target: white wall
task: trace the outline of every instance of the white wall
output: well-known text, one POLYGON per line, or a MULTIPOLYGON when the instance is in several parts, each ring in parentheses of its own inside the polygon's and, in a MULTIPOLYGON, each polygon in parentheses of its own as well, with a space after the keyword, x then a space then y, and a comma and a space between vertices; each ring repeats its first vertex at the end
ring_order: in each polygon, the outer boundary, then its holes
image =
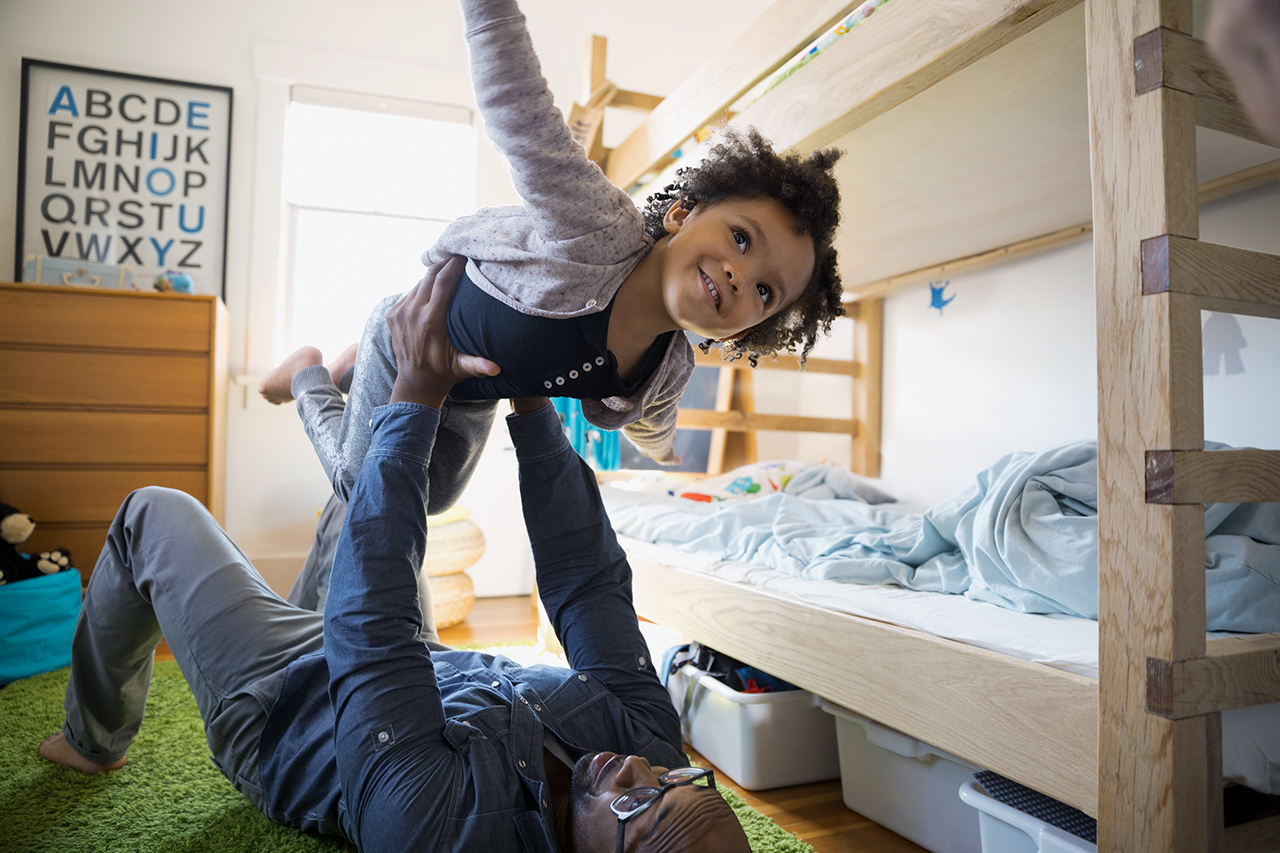
MULTIPOLYGON (((275 360, 275 270, 279 239, 279 135, 289 83, 296 82, 472 106, 459 13, 453 0, 225 0, 175 3, 158 0, 6 0, 0 4, 0 165, 0 270, 13 270, 18 127, 21 57, 233 87, 234 97, 226 298, 232 321, 231 372, 235 374, 262 372, 275 360)), ((622 88, 666 95, 706 54, 697 45, 732 34, 767 5, 766 0, 651 0, 640 14, 628 4, 580 0, 527 0, 528 23, 558 105, 565 111, 582 86, 584 44, 592 33, 609 37, 608 77, 622 88)), ((287 587, 309 544, 317 514, 330 489, 290 407, 245 406, 243 388, 233 386, 229 416, 227 529, 278 588, 287 587)), ((480 595, 528 592, 531 577, 525 551, 521 541, 512 452, 501 449, 506 430, 498 429, 492 456, 461 503, 471 508, 490 542, 484 564, 470 570, 480 595)), ((479 204, 508 203, 516 199, 497 155, 481 143, 479 204)), ((606 145, 614 145, 635 122, 629 115, 610 115, 606 122, 606 145)))
MULTIPOLYGON (((944 294, 955 298, 940 311, 932 307, 929 284, 903 288, 887 298, 885 306, 882 484, 887 491, 913 503, 932 504, 968 486, 977 472, 1012 450, 1036 451, 1067 441, 1097 438, 1095 301, 1091 241, 1082 242, 952 277, 944 294)), ((1205 438, 1238 446, 1280 448, 1280 320, 1205 313, 1205 438)), ((1202 206, 1201 239, 1280 255, 1280 187, 1272 185, 1202 206)), ((794 411, 814 415, 849 410, 849 394, 834 378, 828 388, 807 377, 804 388, 763 375, 757 381, 757 401, 760 411, 794 411)), ((830 459, 848 464, 847 442, 839 439, 808 438, 797 442, 775 434, 760 437, 761 455, 785 458, 830 459)), ((847 328, 814 354, 849 351, 850 334, 847 328)))
MULTIPOLYGON (((278 251, 279 127, 290 81, 470 105, 460 18, 451 0, 327 0, 227 0, 181 4, 152 0, 8 0, 0 5, 0 164, 0 233, 14 234, 20 57, 231 86, 235 95, 226 291, 232 322, 232 373, 262 372, 275 357, 275 261, 278 251)), ((939 314, 923 285, 898 292, 886 301, 883 478, 887 487, 905 497, 930 503, 966 486, 976 471, 1012 449, 1032 450, 1096 434, 1096 366, 1091 254, 1088 242, 952 278, 947 292, 957 297, 939 314)), ((723 39, 757 14, 768 0, 651 0, 642 18, 627 4, 580 0, 526 0, 532 35, 561 108, 580 95, 583 45, 591 32, 610 37, 609 77, 621 87, 665 95, 702 60, 709 33, 723 39)), ((292 410, 245 402, 244 388, 233 388, 229 418, 227 529, 279 588, 287 587, 309 544, 317 512, 330 491, 292 410)), ((1207 436, 1232 443, 1280 448, 1280 341, 1276 321, 1240 318, 1242 372, 1205 376, 1207 436)), ((519 521, 513 458, 499 425, 484 465, 464 498, 490 542, 484 561, 470 571, 482 596, 527 592, 531 576, 519 521)), ((1205 206, 1203 238, 1280 253, 1280 191, 1270 188, 1205 206)), ((849 394, 831 378, 760 375, 756 386, 759 410, 822 414, 849 409, 849 394)), ((792 440, 765 433, 760 440, 761 456, 848 459, 847 441, 818 437, 792 440)), ((480 204, 507 203, 515 198, 497 156, 481 143, 480 204)), ((848 353, 851 335, 847 323, 814 354, 848 353)), ((632 122, 624 113, 608 118, 606 144, 614 145, 632 122)), ((12 239, 0 240, 0 270, 12 270, 12 239)))

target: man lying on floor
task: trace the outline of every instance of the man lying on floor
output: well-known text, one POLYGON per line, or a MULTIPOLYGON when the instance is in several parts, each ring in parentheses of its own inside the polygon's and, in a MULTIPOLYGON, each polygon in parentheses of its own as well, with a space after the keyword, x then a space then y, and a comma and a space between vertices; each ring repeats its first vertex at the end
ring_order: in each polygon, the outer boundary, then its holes
POLYGON ((373 442, 351 497, 323 615, 295 607, 276 596, 202 506, 184 493, 152 487, 132 493, 120 508, 91 579, 75 635, 64 727, 39 747, 44 758, 89 773, 119 768, 142 720, 155 647, 164 635, 199 706, 214 762, 239 791, 276 823, 347 838, 365 851, 749 850, 745 835, 707 772, 687 767, 676 713, 650 662, 630 597, 630 570, 606 517, 592 472, 571 449, 548 400, 517 401, 508 422, 519 462, 522 500, 543 601, 574 668, 524 667, 480 653, 431 649, 421 641, 416 578, 426 543, 427 470, 442 401, 454 383, 481 369, 443 343, 444 306, 462 265, 452 261, 437 277, 434 270, 388 314, 400 371, 390 404, 375 411, 373 442))

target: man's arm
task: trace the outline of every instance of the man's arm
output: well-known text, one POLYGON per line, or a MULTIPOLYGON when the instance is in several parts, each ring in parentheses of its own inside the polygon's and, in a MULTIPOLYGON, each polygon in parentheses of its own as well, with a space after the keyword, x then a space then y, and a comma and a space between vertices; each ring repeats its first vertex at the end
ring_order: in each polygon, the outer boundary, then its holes
POLYGON ((569 444, 553 408, 548 404, 533 412, 509 416, 508 425, 517 453, 523 511, 535 561, 539 594, 573 668, 598 677, 627 707, 633 719, 678 748, 681 741, 679 722, 667 692, 660 682, 640 630, 631 597, 631 571, 606 514, 594 473, 569 444))
POLYGON ((335 749, 340 783, 355 826, 357 844, 365 849, 398 849, 425 842, 440 826, 448 800, 417 797, 416 793, 435 776, 446 789, 453 764, 442 736, 446 721, 431 655, 418 637, 421 627, 417 581, 427 537, 425 507, 429 486, 427 468, 440 415, 438 406, 458 378, 491 365, 459 356, 443 336, 444 306, 462 265, 457 263, 442 270, 434 269, 387 314, 399 368, 391 403, 373 410, 372 442, 352 491, 333 566, 325 615, 325 656, 330 675, 329 696, 335 715, 335 749))

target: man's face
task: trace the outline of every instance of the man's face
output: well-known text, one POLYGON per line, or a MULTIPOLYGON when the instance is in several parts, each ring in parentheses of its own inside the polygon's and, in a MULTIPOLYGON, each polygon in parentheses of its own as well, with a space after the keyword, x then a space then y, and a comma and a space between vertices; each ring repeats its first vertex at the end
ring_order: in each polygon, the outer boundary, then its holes
MULTIPOLYGON (((749 852, 749 843, 732 810, 716 790, 695 782, 666 790, 659 800, 626 821, 623 849, 627 851, 677 851, 705 849, 749 852)), ((653 767, 642 757, 603 752, 584 756, 573 769, 570 799, 570 833, 572 848, 577 853, 593 852, 612 853, 616 845, 618 818, 610 808, 612 801, 628 791, 643 787, 661 788, 658 778, 667 768, 653 767)))
POLYGON ((789 210, 774 198, 731 198, 710 206, 700 205, 689 211, 677 203, 667 212, 664 223, 671 236, 663 255, 661 275, 664 308, 679 327, 714 340, 735 337, 786 308, 804 292, 814 272, 815 252, 813 240, 796 232, 789 210))

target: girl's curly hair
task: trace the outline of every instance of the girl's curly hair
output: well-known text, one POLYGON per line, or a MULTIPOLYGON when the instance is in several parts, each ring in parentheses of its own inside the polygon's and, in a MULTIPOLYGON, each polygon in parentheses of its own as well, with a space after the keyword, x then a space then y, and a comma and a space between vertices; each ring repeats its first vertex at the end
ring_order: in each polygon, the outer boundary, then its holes
MULTIPOLYGON (((841 299, 842 290, 833 241, 839 218, 839 190, 832 171, 842 152, 833 148, 817 150, 805 157, 789 152, 778 153, 754 128, 744 132, 726 128, 701 164, 677 170, 676 181, 649 197, 643 211, 647 233, 656 240, 668 235, 663 219, 674 201, 691 210, 698 205, 711 206, 732 198, 775 198, 791 212, 796 231, 813 239, 815 250, 814 274, 803 292, 789 307, 749 329, 741 338, 720 342, 722 357, 729 362, 746 356, 754 368, 761 356, 772 357, 781 351, 796 352, 803 363, 821 333, 829 334, 833 319, 844 314, 841 299)), ((698 344, 704 353, 710 351, 710 341, 698 344)))

